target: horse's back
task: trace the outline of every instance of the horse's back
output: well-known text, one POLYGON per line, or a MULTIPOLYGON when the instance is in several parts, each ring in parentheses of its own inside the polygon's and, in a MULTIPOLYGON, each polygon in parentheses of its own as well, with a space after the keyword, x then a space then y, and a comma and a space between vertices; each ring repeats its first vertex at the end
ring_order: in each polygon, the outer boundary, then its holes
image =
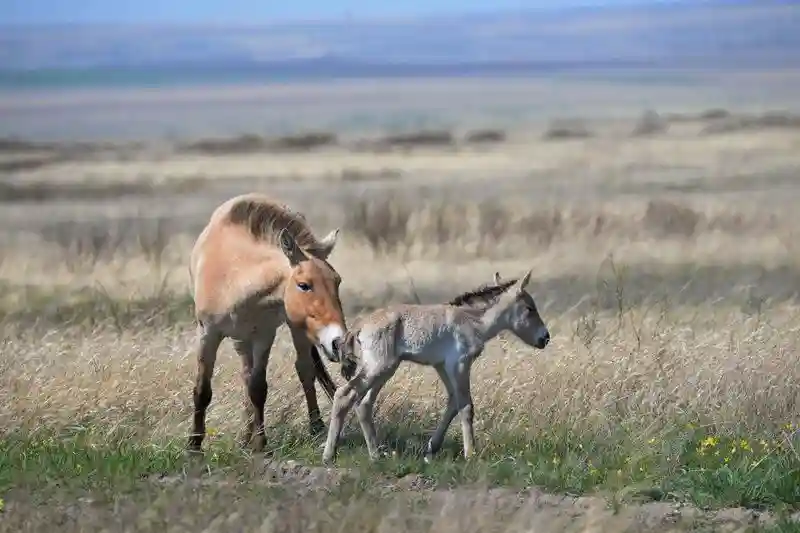
POLYGON ((225 314, 254 293, 266 293, 281 283, 285 274, 285 256, 276 245, 269 242, 260 242, 243 226, 231 223, 226 216, 232 207, 242 196, 227 201, 216 209, 196 240, 191 253, 190 265, 196 314, 207 317, 225 314))

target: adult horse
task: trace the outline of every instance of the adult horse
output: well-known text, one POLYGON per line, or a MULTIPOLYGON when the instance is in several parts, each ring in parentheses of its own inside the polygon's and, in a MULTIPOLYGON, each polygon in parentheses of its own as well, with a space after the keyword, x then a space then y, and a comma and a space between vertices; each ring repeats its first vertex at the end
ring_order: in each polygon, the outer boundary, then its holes
POLYGON ((320 358, 320 350, 332 361, 338 361, 346 326, 339 296, 340 277, 327 260, 337 241, 338 227, 322 239, 316 238, 303 216, 264 194, 250 193, 232 198, 217 207, 196 241, 191 254, 190 270, 198 331, 194 350, 197 360, 196 382, 193 391, 194 413, 192 431, 187 444, 188 450, 199 451, 206 432, 205 416, 212 397, 211 380, 219 346, 226 337, 232 339, 242 364, 242 377, 246 391, 245 426, 240 441, 244 447, 255 437, 253 447, 257 452, 265 449, 264 410, 267 393, 266 370, 277 328, 284 323, 288 324, 296 352, 295 369, 305 393, 311 434, 324 433, 325 425, 320 414, 314 382, 318 379, 328 397, 332 400, 336 387, 320 358))

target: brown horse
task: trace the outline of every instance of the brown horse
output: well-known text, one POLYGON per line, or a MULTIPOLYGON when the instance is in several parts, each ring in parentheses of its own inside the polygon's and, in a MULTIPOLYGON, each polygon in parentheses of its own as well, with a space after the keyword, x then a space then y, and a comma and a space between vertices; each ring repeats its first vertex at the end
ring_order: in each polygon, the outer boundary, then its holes
POLYGON ((194 409, 193 428, 187 444, 189 451, 200 451, 205 434, 205 417, 212 395, 211 380, 219 346, 225 338, 231 338, 242 363, 242 376, 246 392, 245 425, 240 444, 246 446, 256 433, 254 449, 259 452, 265 447, 264 410, 267 394, 266 369, 277 328, 284 323, 288 324, 296 352, 295 369, 304 391, 312 435, 323 433, 326 428, 320 413, 314 383, 318 379, 328 397, 332 400, 336 387, 319 356, 319 349, 332 361, 339 361, 341 343, 347 330, 339 296, 340 277, 327 260, 336 243, 339 231, 335 229, 321 240, 315 237, 303 216, 264 194, 250 193, 229 199, 218 207, 197 239, 191 254, 190 271, 198 330, 196 345, 197 373, 193 394, 194 409))

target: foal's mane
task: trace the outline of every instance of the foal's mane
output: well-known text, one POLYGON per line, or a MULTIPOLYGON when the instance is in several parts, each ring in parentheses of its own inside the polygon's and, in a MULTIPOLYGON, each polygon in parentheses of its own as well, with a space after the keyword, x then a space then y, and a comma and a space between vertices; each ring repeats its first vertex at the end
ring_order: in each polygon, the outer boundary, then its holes
POLYGON ((447 305, 456 306, 472 306, 489 305, 494 303, 495 299, 506 291, 518 281, 516 277, 502 282, 498 284, 484 284, 473 290, 460 294, 448 302, 447 305))
POLYGON ((246 197, 234 203, 230 208, 226 218, 232 223, 246 227, 253 236, 257 239, 277 244, 280 232, 285 228, 294 238, 297 245, 314 255, 323 250, 323 246, 314 234, 305 218, 301 213, 294 211, 287 206, 264 197, 246 197))

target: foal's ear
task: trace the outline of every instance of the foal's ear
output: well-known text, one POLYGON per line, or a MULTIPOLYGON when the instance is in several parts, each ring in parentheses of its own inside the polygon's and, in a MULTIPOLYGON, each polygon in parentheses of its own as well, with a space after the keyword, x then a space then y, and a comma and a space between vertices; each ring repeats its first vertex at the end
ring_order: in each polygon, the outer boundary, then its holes
POLYGON ((523 292, 530 281, 531 273, 532 275, 532 270, 530 270, 515 284, 515 290, 517 294, 521 294, 523 292))
POLYGON ((298 247, 294 238, 286 228, 283 228, 279 234, 279 243, 282 250, 289 260, 292 265, 296 265, 305 258, 305 256, 300 248, 298 247))
POLYGON ((495 272, 493 276, 493 281, 495 285, 499 285, 501 284, 501 280, 499 272, 495 272))

